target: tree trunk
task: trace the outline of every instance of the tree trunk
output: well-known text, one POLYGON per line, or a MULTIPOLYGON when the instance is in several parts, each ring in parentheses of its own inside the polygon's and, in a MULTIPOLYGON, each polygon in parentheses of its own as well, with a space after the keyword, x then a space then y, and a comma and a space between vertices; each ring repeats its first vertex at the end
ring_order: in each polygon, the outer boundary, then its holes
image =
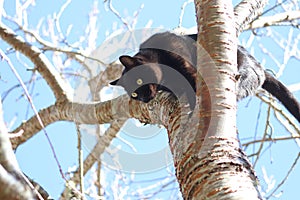
POLYGON ((258 190, 257 178, 251 165, 246 156, 240 148, 237 136, 236 123, 236 110, 235 79, 237 58, 236 48, 237 44, 235 24, 232 4, 228 1, 196 1, 195 2, 197 15, 198 29, 198 54, 197 107, 191 118, 181 110, 176 110, 177 114, 174 116, 181 116, 176 118, 169 124, 168 131, 171 150, 173 154, 176 169, 176 173, 184 199, 262 199, 258 190))

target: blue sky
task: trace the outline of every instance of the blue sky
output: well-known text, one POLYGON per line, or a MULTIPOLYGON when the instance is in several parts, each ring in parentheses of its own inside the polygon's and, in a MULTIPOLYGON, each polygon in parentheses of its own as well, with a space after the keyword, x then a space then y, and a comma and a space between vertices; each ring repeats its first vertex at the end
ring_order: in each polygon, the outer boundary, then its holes
MULTIPOLYGON (((26 143, 18 148, 16 154, 21 167, 27 175, 38 181, 56 199, 64 188, 64 182, 60 176, 50 148, 43 133, 39 133, 26 143)), ((159 27, 168 30, 172 30, 178 26, 183 0, 177 1, 166 0, 160 1, 122 0, 124 1, 113 1, 113 5, 120 15, 130 23, 134 20, 138 20, 133 28, 139 29, 149 25, 155 28, 159 27), (140 10, 137 18, 133 17, 138 10, 140 10)), ((273 176, 278 185, 289 169, 299 151, 299 147, 292 141, 279 141, 281 142, 266 143, 261 157, 256 167, 257 174, 262 184, 262 188, 266 189, 261 169, 265 168, 268 176, 273 176)), ((243 143, 255 135, 259 139, 264 131, 266 119, 266 105, 262 104, 256 97, 246 99, 239 103, 238 116, 238 124, 239 136, 243 143)), ((64 171, 66 172, 70 166, 77 165, 77 141, 74 124, 67 122, 58 122, 47 127, 47 131, 55 148, 64 171)), ((135 150, 140 155, 163 151, 167 148, 167 136, 161 129, 155 129, 154 134, 142 139, 134 134, 125 132, 119 134, 119 138, 115 139, 112 147, 121 146, 126 153, 135 150), (133 148, 123 141, 124 139, 134 146, 133 148)), ((265 66, 277 72, 276 62, 268 57, 262 50, 262 45, 282 64, 284 60, 283 51, 268 35, 266 30, 259 30, 258 35, 249 46, 249 38, 253 38, 250 31, 241 34, 240 41, 265 66)), ((79 40, 80 36, 84 35, 89 13, 93 5, 93 1, 81 1, 75 0, 67 8, 61 17, 62 32, 66 34, 69 24, 74 25, 68 37, 68 42, 72 43, 79 40)), ((16 127, 25 119, 31 116, 32 112, 25 99, 21 95, 20 87, 9 94, 3 103, 5 119, 9 122, 16 120, 11 126, 11 130, 16 127)), ((127 29, 115 15, 108 10, 108 5, 99 0, 97 8, 99 9, 97 26, 98 30, 97 46, 101 45, 106 36, 118 29, 127 29)), ((169 173, 174 171, 169 164, 168 167, 136 174, 132 182, 122 182, 121 186, 130 186, 129 192, 137 191, 141 185, 148 186, 160 180, 172 179, 169 173)), ((30 7, 28 12, 29 28, 35 28, 42 17, 44 26, 53 13, 57 13, 64 2, 56 1, 49 3, 38 1, 34 7, 30 7)), ((46 83, 42 80, 38 80, 34 88, 30 88, 34 97, 35 105, 39 110, 55 102, 46 83)), ((296 199, 298 191, 300 168, 298 163, 289 179, 280 189, 284 192, 279 199, 296 199)), ((287 62, 287 66, 280 80, 288 85, 300 82, 298 72, 299 60, 292 58, 287 62)), ((4 92, 18 82, 5 63, 1 62, 1 76, 0 89, 2 97, 4 92)), ((196 25, 195 19, 194 4, 188 4, 183 19, 182 27, 189 28, 196 25)), ((174 181, 167 187, 151 199, 166 199, 177 195, 177 184, 174 181)), ((10 55, 11 59, 24 81, 29 80, 32 74, 23 67, 17 56, 10 55)), ((278 27, 273 30, 284 38, 291 37, 296 38, 299 34, 299 30, 288 27, 278 27)), ((290 133, 272 117, 272 136, 286 136, 290 133)), ((107 168, 103 168, 107 181, 103 184, 108 187, 114 184, 114 173, 107 168)), ((4 7, 8 15, 15 16, 15 6, 14 1, 4 1, 4 7)), ((258 145, 247 148, 247 153, 251 154, 258 149, 258 145)), ((86 141, 84 149, 86 155, 91 148, 90 143, 86 141)), ((23 56, 20 56, 22 61, 28 64, 28 68, 34 68, 23 56)), ((1 41, 0 48, 4 50, 9 47, 1 41)), ((2 21, 12 28, 16 27, 4 20, 2 21)), ((300 100, 300 92, 296 90, 295 94, 300 100)), ((106 194, 113 193, 109 187, 106 194)), ((106 199, 114 199, 111 195, 106 199)), ((125 174, 130 178, 130 173, 125 174)), ((251 157, 249 161, 254 161, 251 157)), ((149 189, 149 193, 154 191, 149 189)))

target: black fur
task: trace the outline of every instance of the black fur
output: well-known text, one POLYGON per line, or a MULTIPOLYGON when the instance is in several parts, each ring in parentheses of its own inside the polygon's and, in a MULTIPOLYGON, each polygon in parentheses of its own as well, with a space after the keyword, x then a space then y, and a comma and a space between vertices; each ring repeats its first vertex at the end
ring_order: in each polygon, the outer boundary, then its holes
MULTIPOLYGON (((125 67, 122 77, 110 84, 123 86, 129 95, 133 98, 147 103, 155 97, 156 93, 160 90, 171 92, 177 96, 186 95, 192 110, 195 106, 196 76, 196 49, 196 43, 197 35, 179 36, 172 33, 167 32, 155 34, 139 46, 140 50, 134 57, 126 56, 121 56, 120 61, 125 67)), ((237 100, 254 94, 260 86, 276 97, 290 112, 300 123, 300 105, 290 91, 280 82, 266 72, 262 67, 242 46, 238 46, 237 53, 238 71, 239 75, 237 87, 237 100)))

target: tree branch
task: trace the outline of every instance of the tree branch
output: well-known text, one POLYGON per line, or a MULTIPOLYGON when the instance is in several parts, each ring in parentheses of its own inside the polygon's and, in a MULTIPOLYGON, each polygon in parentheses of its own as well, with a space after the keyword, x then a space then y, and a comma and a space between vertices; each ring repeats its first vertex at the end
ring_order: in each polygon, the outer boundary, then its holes
MULTIPOLYGON (((126 120, 117 120, 113 122, 112 122, 111 126, 107 129, 103 136, 100 138, 95 146, 91 151, 84 161, 83 168, 84 169, 83 174, 84 175, 89 171, 94 164, 96 162, 100 160, 100 156, 109 145, 113 138, 115 138, 121 127, 122 127, 126 120)), ((73 176, 69 181, 74 183, 77 184, 80 182, 80 169, 78 168, 73 174, 73 176)), ((70 191, 71 190, 67 187, 66 187, 62 194, 60 199, 65 199, 70 191)))
POLYGON ((236 25, 237 35, 243 31, 244 31, 247 26, 262 13, 264 7, 268 4, 268 0, 242 0, 234 9, 235 21, 236 25))
POLYGON ((1 192, 0 195, 0 199, 4 199, 17 200, 21 199, 24 200, 30 200, 34 199, 33 196, 34 196, 32 192, 29 188, 28 186, 24 185, 24 183, 19 180, 13 174, 9 173, 5 169, 1 164, 0 167, 0 188, 1 192))
POLYGON ((290 22, 294 20, 296 20, 300 18, 300 11, 298 10, 296 11, 290 11, 270 16, 264 17, 260 17, 244 27, 244 30, 254 29, 261 28, 274 25, 277 25, 284 22, 290 22))
POLYGON ((7 130, 3 120, 2 108, 2 104, 0 99, 0 192, 0 199, 9 199, 13 200, 22 199, 26 200, 33 199, 34 194, 31 189, 27 184, 23 176, 18 164, 10 143, 7 130))
MULTIPOLYGON (((170 100, 172 94, 165 92, 155 96, 157 97, 147 104, 142 102, 131 99, 127 95, 123 95, 110 101, 86 104, 77 103, 73 103, 66 101, 57 103, 39 111, 39 115, 45 127, 52 123, 59 121, 68 121, 75 122, 79 124, 99 124, 110 123, 117 119, 127 119, 132 117, 138 119, 142 122, 154 124, 162 124, 162 116, 160 116, 160 109, 175 109, 173 108, 179 105, 170 100), (164 102, 159 105, 158 102, 164 102)), ((15 148, 26 141, 42 129, 41 125, 39 124, 36 116, 33 116, 14 130, 11 132, 17 133, 23 130, 23 134, 19 137, 10 138, 14 149, 15 148)))
POLYGON ((42 52, 41 50, 36 47, 32 46, 24 41, 21 37, 15 34, 13 30, 1 23, 0 26, 0 37, 9 44, 16 50, 22 53, 31 60, 34 64, 36 68, 46 81, 49 86, 52 90, 57 100, 72 99, 73 95, 73 90, 62 78, 55 68, 50 62, 47 58, 42 52))

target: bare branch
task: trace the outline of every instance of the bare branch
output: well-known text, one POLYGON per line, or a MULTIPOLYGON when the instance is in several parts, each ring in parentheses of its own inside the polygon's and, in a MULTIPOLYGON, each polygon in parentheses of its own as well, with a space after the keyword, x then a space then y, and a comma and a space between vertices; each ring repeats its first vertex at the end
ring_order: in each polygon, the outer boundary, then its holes
MULTIPOLYGON (((267 112, 267 117, 266 121, 265 126, 263 137, 263 141, 264 140, 269 137, 272 133, 272 127, 270 120, 271 112, 271 107, 269 104, 267 112), (271 133, 269 133, 270 131, 271 133)), ((256 159, 253 164, 254 168, 257 163, 261 155, 261 151, 262 153, 264 143, 262 142, 259 146, 259 148, 255 154, 256 155, 256 159)))
MULTIPOLYGON (((117 120, 111 123, 111 125, 104 134, 99 140, 91 152, 84 161, 83 168, 84 169, 83 174, 84 175, 88 172, 95 163, 96 162, 100 160, 101 155, 104 151, 110 144, 113 138, 115 138, 121 127, 122 127, 126 120, 117 120)), ((74 182, 76 184, 80 183, 80 168, 78 168, 74 173, 72 178, 68 181, 74 182)), ((69 191, 68 187, 63 192, 60 199, 64 199, 69 191)))
POLYGON ((26 188, 23 183, 18 180, 11 174, 6 171, 2 165, 0 165, 0 188, 1 192, 0 195, 0 199, 5 199, 16 200, 20 199, 29 200, 34 199, 31 190, 29 190, 27 186, 26 188))
POLYGON ((5 125, 3 119, 2 108, 2 104, 0 100, 0 191, 1 191, 0 195, 0 199, 33 199, 34 194, 23 178, 22 173, 20 169, 10 143, 8 133, 5 125))
POLYGON ((79 125, 76 123, 77 140, 78 157, 78 167, 79 165, 77 172, 78 170, 79 178, 79 189, 81 194, 84 194, 84 181, 83 168, 84 170, 83 161, 83 154, 81 138, 81 134, 79 125))
POLYGON ((294 20, 300 19, 300 11, 298 10, 296 11, 291 11, 277 14, 270 16, 264 17, 260 17, 244 27, 244 30, 254 29, 261 28, 269 26, 280 25, 284 22, 291 22, 294 20))
POLYGON ((291 127, 296 131, 299 136, 300 134, 300 129, 296 124, 296 123, 292 121, 288 115, 280 108, 279 107, 274 101, 269 101, 271 100, 267 98, 259 95, 257 95, 258 98, 272 107, 276 113, 278 113, 286 119, 286 120, 291 127))
POLYGON ((237 35, 244 30, 246 26, 255 19, 262 13, 264 7, 268 4, 268 0, 243 0, 236 6, 234 10, 235 18, 236 23, 237 35))
POLYGON ((242 146, 245 146, 246 147, 252 144, 260 143, 265 142, 273 142, 280 141, 291 140, 300 139, 300 136, 291 136, 287 137, 281 137, 271 138, 267 138, 259 139, 248 142, 242 144, 242 146))
MULTIPOLYGON (((121 64, 113 63, 112 63, 102 72, 101 72, 97 75, 88 81, 89 86, 93 94, 99 93, 102 88, 107 85, 112 80, 114 80, 120 77, 123 67, 121 64)), ((97 99, 93 99, 96 101, 97 101, 97 99)))
MULTIPOLYGON (((25 85, 20 76, 8 58, 2 51, 0 48, 0 56, 6 61, 13 72, 17 79, 21 85, 24 91, 26 97, 32 108, 33 112, 35 115, 37 119, 37 123, 41 126, 44 133, 51 148, 52 152, 62 177, 65 179, 60 163, 58 160, 57 155, 52 144, 48 135, 46 131, 43 123, 40 116, 39 115, 31 97, 25 85)), ((24 131, 22 130, 18 131, 20 132, 24 131)))
POLYGON ((4 4, 4 0, 0 0, 0 24, 2 20, 2 17, 4 9, 3 4, 4 4))
POLYGON ((292 165, 288 171, 286 175, 283 179, 277 186, 270 195, 265 198, 268 199, 269 199, 284 183, 287 179, 296 166, 297 163, 300 157, 300 153, 298 153, 298 155, 292 165))
POLYGON ((64 39, 64 34, 62 32, 60 24, 60 18, 63 13, 67 7, 68 7, 72 0, 67 0, 61 7, 58 13, 55 18, 55 24, 60 37, 60 39, 64 39))
POLYGON ((132 28, 128 22, 120 15, 118 11, 114 8, 112 4, 112 0, 106 0, 104 1, 108 1, 109 8, 114 15, 120 20, 121 20, 124 25, 125 25, 130 32, 132 30, 132 28))
MULTIPOLYGON (((114 80, 119 77, 118 72, 121 72, 122 66, 114 62, 109 64, 104 62, 99 59, 92 56, 87 55, 84 51, 80 50, 79 51, 75 51, 70 47, 58 47, 47 41, 42 38, 41 37, 41 36, 34 32, 26 29, 22 26, 12 19, 8 19, 11 21, 16 24, 19 28, 21 30, 26 34, 27 34, 34 38, 37 42, 43 46, 40 50, 47 51, 61 52, 65 54, 69 57, 76 60, 79 63, 88 71, 91 76, 93 74, 92 73, 88 66, 87 66, 85 61, 87 60, 94 61, 102 65, 107 67, 107 69, 103 72, 101 72, 90 81, 91 82, 97 81, 97 84, 93 85, 93 86, 92 90, 96 85, 98 89, 100 89, 104 86, 97 86, 98 83, 99 85, 99 77, 102 81, 104 79, 103 78, 107 80, 102 83, 107 84, 109 79, 110 80, 114 80)), ((98 91, 100 90, 96 90, 94 91, 98 91)))
POLYGON ((179 28, 183 27, 182 26, 182 22, 185 11, 186 6, 189 4, 195 2, 192 0, 188 0, 184 2, 181 7, 181 11, 179 19, 178 29, 179 28))
POLYGON ((5 125, 3 120, 2 113, 2 104, 0 100, 0 162, 1 166, 3 166, 6 171, 15 173, 20 172, 20 169, 18 163, 14 154, 12 150, 12 147, 10 142, 8 133, 5 125))
MULTIPOLYGON (((41 131, 43 127, 38 123, 38 120, 36 116, 32 116, 28 121, 22 123, 19 127, 12 131, 13 133, 17 133, 23 130, 23 134, 19 137, 10 138, 14 149, 19 145, 25 142, 30 138, 36 134, 37 132, 41 131)), ((47 108, 43 109, 38 112, 38 114, 40 117, 44 126, 45 127, 50 124, 54 122, 59 121, 59 114, 57 109, 56 106, 52 105, 47 108)))
MULTIPOLYGON (((178 104, 174 103, 171 93, 164 92, 156 96, 153 100, 148 103, 145 103, 131 99, 126 95, 124 95, 109 101, 87 104, 64 102, 57 103, 39 111, 38 113, 45 127, 52 123, 59 121, 71 121, 80 124, 99 124, 110 123, 117 119, 127 119, 131 117, 138 119, 142 122, 154 124, 162 124, 162 121, 159 108, 173 110, 178 104), (158 102, 164 102, 158 106, 158 102)), ((35 115, 11 132, 16 133, 22 130, 25 132, 19 137, 11 138, 11 141, 14 148, 28 140, 31 137, 42 129, 41 125, 39 124, 36 116, 35 115)))
POLYGON ((41 51, 41 50, 26 43, 21 37, 17 35, 9 28, 3 24, 0 24, 0 37, 18 51, 19 51, 29 58, 35 65, 36 68, 46 81, 49 86, 52 90, 57 100, 68 99, 72 99, 73 95, 72 88, 65 82, 57 71, 47 58, 41 51))

